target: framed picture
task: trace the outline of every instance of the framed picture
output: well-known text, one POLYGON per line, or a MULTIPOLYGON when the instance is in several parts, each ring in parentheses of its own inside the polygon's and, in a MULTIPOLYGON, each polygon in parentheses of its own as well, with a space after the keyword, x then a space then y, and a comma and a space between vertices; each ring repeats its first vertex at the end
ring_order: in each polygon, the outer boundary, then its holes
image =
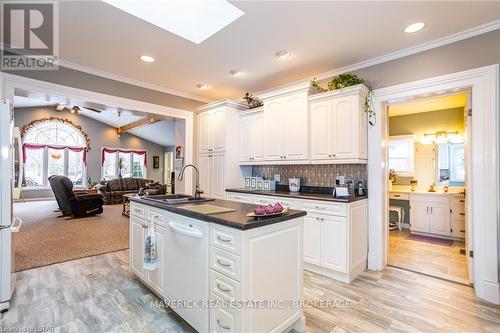
POLYGON ((160 167, 160 161, 159 156, 153 156, 153 168, 155 169, 159 169, 160 167))
POLYGON ((175 153, 176 154, 175 157, 177 159, 182 159, 183 157, 183 150, 182 146, 176 146, 175 153))

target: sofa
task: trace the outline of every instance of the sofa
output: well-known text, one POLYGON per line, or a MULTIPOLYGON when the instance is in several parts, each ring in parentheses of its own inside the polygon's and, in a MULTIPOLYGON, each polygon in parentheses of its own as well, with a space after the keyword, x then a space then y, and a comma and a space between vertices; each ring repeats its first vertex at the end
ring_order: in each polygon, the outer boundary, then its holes
POLYGON ((119 204, 123 203, 123 194, 138 194, 141 187, 149 195, 158 195, 166 193, 166 186, 152 180, 137 178, 120 178, 118 179, 110 180, 101 184, 96 186, 98 193, 102 195, 105 205, 119 204))

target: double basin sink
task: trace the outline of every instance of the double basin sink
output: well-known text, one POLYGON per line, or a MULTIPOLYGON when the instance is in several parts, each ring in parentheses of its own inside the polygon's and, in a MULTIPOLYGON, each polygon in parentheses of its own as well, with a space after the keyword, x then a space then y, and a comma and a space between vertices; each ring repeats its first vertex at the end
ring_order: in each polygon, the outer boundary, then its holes
POLYGON ((188 195, 180 194, 171 194, 169 195, 161 195, 143 196, 142 199, 172 205, 176 204, 193 203, 212 201, 215 199, 209 198, 196 198, 188 195))

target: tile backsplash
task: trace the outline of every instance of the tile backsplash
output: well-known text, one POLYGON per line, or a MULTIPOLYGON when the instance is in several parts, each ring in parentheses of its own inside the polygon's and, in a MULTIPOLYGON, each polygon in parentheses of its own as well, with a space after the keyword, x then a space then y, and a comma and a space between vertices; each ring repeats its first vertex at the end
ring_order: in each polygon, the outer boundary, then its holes
POLYGON ((289 177, 297 177, 301 178, 301 185, 306 186, 331 187, 335 185, 335 180, 337 175, 344 176, 353 180, 356 185, 359 180, 363 181, 364 186, 367 186, 367 164, 338 164, 336 165, 277 165, 255 166, 252 167, 252 175, 255 177, 263 177, 273 179, 275 174, 280 174, 280 184, 287 185, 289 177))

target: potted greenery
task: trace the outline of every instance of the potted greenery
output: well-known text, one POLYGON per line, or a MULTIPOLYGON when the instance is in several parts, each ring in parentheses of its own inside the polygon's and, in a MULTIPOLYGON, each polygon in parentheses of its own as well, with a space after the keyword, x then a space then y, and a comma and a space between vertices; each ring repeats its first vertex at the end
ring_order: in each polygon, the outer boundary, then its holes
POLYGON ((364 84, 368 89, 368 93, 365 99, 364 109, 368 116, 369 122, 372 127, 375 123, 375 113, 373 109, 372 100, 372 95, 373 91, 371 87, 365 83, 365 80, 360 78, 356 75, 351 73, 344 73, 333 77, 328 83, 328 87, 327 89, 321 86, 315 77, 310 83, 311 87, 319 92, 331 91, 344 88, 361 84, 364 84))

